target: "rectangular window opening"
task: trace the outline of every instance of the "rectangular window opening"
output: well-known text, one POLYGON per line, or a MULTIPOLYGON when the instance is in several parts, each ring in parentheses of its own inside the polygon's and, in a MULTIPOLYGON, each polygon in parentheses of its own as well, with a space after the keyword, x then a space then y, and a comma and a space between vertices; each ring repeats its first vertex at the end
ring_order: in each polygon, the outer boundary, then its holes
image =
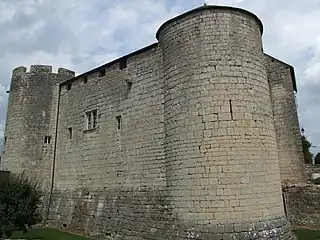
POLYGON ((67 89, 68 91, 71 90, 72 84, 70 83, 67 84, 67 89))
POLYGON ((93 122, 92 120, 93 128, 96 128, 97 122, 97 111, 95 110, 93 111, 92 112, 92 116, 93 122))
POLYGON ((98 119, 97 110, 91 110, 93 111, 86 112, 86 118, 87 122, 86 127, 87 130, 92 129, 98 128, 97 127, 98 123, 98 119))
POLYGON ((127 82, 127 93, 129 93, 132 87, 132 82, 128 81, 127 82))
POLYGON ((84 76, 83 81, 85 85, 87 82, 87 76, 84 76))
POLYGON ((68 128, 69 135, 69 139, 72 139, 72 128, 68 128))
POLYGON ((7 137, 4 137, 4 145, 5 145, 7 141, 7 137))
POLYGON ((120 70, 127 68, 127 58, 125 57, 121 59, 120 58, 119 66, 120 70))
POLYGON ((122 121, 120 114, 119 116, 116 116, 117 124, 117 129, 120 130, 121 129, 121 125, 122 121))
POLYGON ((46 144, 50 144, 51 142, 51 136, 45 136, 44 144, 45 143, 46 144))
POLYGON ((106 70, 105 69, 101 69, 99 72, 99 77, 102 77, 106 75, 106 70))

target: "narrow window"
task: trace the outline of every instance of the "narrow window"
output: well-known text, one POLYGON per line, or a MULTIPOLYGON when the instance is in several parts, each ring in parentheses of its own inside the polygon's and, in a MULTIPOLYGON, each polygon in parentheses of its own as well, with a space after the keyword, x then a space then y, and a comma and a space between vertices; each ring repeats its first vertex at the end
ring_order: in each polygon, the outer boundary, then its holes
POLYGON ((7 141, 7 137, 4 137, 4 145, 5 145, 7 141))
POLYGON ((87 76, 84 76, 83 81, 85 85, 87 82, 87 76))
POLYGON ((45 136, 44 144, 45 143, 46 144, 50 144, 51 142, 51 136, 45 136))
POLYGON ((71 88, 72 84, 70 83, 67 84, 67 89, 68 91, 72 89, 71 88))
POLYGON ((121 116, 116 116, 117 124, 117 129, 120 130, 121 128, 121 116))
POLYGON ((99 77, 102 77, 106 75, 106 70, 105 69, 101 69, 99 72, 99 77))
POLYGON ((119 66, 120 70, 125 69, 127 66, 127 58, 125 57, 121 59, 120 58, 119 66))
POLYGON ((90 129, 91 127, 91 112, 87 112, 86 114, 87 122, 87 129, 90 129))
POLYGON ((97 110, 94 110, 86 112, 86 122, 87 120, 86 128, 87 130, 92 129, 98 128, 97 127, 98 119, 97 110))
POLYGON ((69 139, 72 139, 72 128, 68 128, 69 135, 69 139))
POLYGON ((132 82, 127 81, 127 93, 129 93, 132 87, 132 82))
POLYGON ((92 128, 96 128, 97 122, 97 111, 95 110, 93 111, 92 112, 92 120, 93 118, 92 123, 93 124, 92 128))
POLYGON ((132 87, 132 82, 128 81, 126 81, 127 88, 126 89, 125 96, 124 97, 125 99, 128 98, 130 91, 132 87))

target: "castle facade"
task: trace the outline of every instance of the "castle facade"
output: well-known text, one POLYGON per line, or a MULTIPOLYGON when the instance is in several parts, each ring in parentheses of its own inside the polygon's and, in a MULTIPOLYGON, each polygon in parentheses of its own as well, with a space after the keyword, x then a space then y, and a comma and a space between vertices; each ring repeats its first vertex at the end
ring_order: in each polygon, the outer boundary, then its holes
POLYGON ((219 6, 204 6, 192 10, 165 22, 156 33, 158 42, 77 76, 70 70, 59 68, 57 73, 53 73, 50 65, 33 65, 28 72, 25 66, 13 70, 9 98, 5 134, 5 146, 0 168, 14 172, 24 171, 30 176, 36 178, 45 193, 45 205, 48 221, 53 225, 95 236, 118 236, 125 239, 293 239, 284 209, 282 185, 305 182, 302 150, 295 98, 296 85, 293 67, 264 53, 262 42, 263 23, 253 14, 243 9, 219 6))

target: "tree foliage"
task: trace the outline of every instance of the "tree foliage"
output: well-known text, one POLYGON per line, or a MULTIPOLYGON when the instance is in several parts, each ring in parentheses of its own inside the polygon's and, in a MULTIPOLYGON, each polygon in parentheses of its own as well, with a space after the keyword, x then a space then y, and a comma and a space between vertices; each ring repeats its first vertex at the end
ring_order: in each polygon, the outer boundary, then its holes
POLYGON ((38 189, 36 184, 26 178, 23 174, 15 175, 11 174, 8 180, 4 180, 0 181, 0 239, 4 235, 10 237, 13 231, 20 231, 27 232, 27 227, 31 227, 31 226, 41 222, 41 213, 39 210, 41 199, 41 193, 38 189))
POLYGON ((312 164, 313 155, 310 150, 311 145, 312 146, 311 142, 307 140, 305 136, 301 136, 302 144, 304 159, 306 164, 312 164))

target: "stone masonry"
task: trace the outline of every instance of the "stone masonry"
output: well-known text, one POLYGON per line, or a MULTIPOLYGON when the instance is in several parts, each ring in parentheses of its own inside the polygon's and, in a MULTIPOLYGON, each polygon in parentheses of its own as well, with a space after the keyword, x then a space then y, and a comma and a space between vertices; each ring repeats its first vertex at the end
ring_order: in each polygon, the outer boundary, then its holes
POLYGON ((99 238, 116 235, 128 240, 193 239, 294 239, 284 209, 281 184, 306 182, 305 174, 297 174, 303 167, 299 127, 294 96, 296 90, 293 67, 263 53, 262 40, 262 23, 254 14, 242 9, 218 6, 204 6, 192 10, 166 22, 160 27, 156 35, 158 42, 75 77, 72 71, 60 68, 57 73, 52 73, 50 66, 33 65, 28 73, 25 67, 13 69, 5 134, 6 141, 1 168, 16 172, 25 171, 39 181, 45 193, 46 216, 49 224, 99 238))

